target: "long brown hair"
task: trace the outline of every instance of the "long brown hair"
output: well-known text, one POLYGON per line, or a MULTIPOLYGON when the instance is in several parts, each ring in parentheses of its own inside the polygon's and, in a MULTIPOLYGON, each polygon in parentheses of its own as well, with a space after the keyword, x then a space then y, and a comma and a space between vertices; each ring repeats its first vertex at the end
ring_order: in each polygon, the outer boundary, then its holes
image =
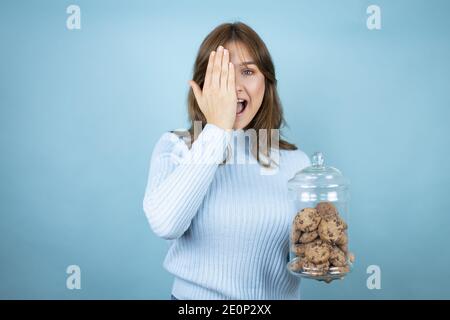
MULTIPOLYGON (((261 106, 254 117, 244 130, 252 128, 256 131, 258 141, 260 138, 259 129, 266 129, 269 134, 267 141, 263 142, 267 145, 265 156, 270 160, 271 141, 270 134, 272 129, 281 129, 281 127, 286 125, 283 117, 282 106, 277 91, 277 81, 275 75, 275 70, 273 62, 267 47, 257 33, 249 26, 241 22, 221 24, 208 34, 202 43, 198 51, 193 70, 193 79, 203 89, 204 80, 209 57, 211 51, 216 50, 219 45, 223 46, 227 43, 232 42, 238 43, 245 46, 259 69, 263 74, 265 78, 265 92, 261 106)), ((206 123, 206 119, 200 109, 194 95, 192 90, 189 90, 188 97, 188 110, 189 120, 191 124, 189 131, 192 138, 194 133, 194 121, 201 121, 203 127, 206 123)), ((290 143, 280 137, 279 138, 279 149, 288 150, 295 150, 298 148, 293 144, 290 143)), ((266 167, 271 165, 261 161, 260 152, 258 143, 256 149, 253 149, 253 154, 260 164, 266 167)))

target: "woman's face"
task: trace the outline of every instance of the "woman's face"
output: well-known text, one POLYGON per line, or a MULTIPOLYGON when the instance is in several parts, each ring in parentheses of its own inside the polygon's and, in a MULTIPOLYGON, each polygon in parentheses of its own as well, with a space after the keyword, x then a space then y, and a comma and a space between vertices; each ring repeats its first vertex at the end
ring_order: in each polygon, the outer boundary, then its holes
POLYGON ((236 129, 243 129, 251 122, 261 106, 263 100, 265 89, 265 78, 252 59, 245 46, 235 42, 231 42, 224 45, 225 48, 229 50, 230 56, 230 60, 233 64, 235 69, 235 79, 237 100, 241 99, 245 100, 244 108, 238 104, 236 118, 233 128, 236 129))

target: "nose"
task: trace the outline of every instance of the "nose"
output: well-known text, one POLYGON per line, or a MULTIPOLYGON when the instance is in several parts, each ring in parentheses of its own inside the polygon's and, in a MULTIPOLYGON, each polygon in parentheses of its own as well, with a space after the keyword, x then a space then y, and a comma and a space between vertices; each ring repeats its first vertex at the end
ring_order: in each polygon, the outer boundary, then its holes
POLYGON ((236 76, 235 81, 236 92, 239 92, 237 93, 243 92, 244 87, 243 84, 243 83, 239 76, 236 76))

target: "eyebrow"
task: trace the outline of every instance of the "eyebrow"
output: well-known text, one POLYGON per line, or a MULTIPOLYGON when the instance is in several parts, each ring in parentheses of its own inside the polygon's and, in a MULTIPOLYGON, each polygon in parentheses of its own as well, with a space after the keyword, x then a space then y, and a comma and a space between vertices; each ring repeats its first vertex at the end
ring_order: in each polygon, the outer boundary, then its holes
POLYGON ((253 61, 247 61, 242 63, 238 66, 241 66, 246 65, 244 66, 249 65, 255 65, 257 64, 253 61))

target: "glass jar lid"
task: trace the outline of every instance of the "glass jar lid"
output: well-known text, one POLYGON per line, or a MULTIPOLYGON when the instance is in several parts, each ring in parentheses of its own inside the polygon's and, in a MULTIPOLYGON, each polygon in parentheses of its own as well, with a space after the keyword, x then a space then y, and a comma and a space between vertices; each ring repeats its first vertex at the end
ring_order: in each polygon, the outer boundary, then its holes
POLYGON ((333 167, 328 167, 324 165, 324 158, 322 152, 315 152, 312 157, 312 165, 296 173, 296 175, 288 181, 288 188, 293 191, 297 191, 303 189, 309 190, 314 189, 338 189, 343 191, 348 188, 349 182, 347 178, 345 178, 339 170, 333 167))

